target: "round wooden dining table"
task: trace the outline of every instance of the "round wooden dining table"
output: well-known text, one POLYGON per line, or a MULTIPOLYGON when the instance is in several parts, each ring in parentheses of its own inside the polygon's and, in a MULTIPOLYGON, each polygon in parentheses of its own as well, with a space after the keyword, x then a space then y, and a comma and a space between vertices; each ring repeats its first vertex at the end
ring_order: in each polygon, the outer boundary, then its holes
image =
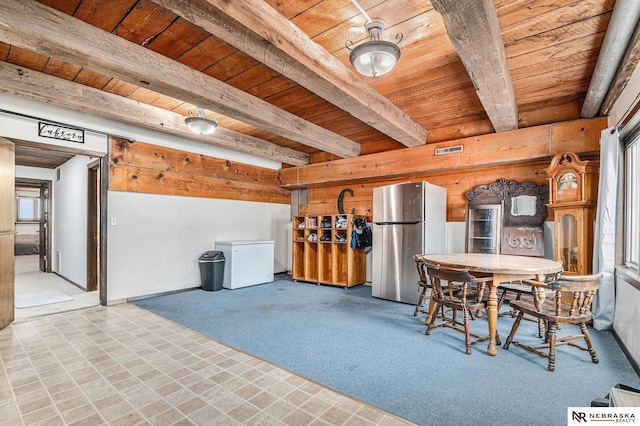
POLYGON ((497 355, 496 338, 496 330, 498 314, 497 299, 497 287, 502 283, 527 279, 536 279, 544 282, 546 274, 560 273, 563 269, 562 264, 552 260, 534 257, 494 254, 472 253, 452 253, 450 254, 423 254, 419 256, 426 265, 433 267, 464 269, 472 273, 492 274, 493 280, 488 284, 489 290, 487 305, 488 328, 490 337, 487 352, 493 356, 497 355))

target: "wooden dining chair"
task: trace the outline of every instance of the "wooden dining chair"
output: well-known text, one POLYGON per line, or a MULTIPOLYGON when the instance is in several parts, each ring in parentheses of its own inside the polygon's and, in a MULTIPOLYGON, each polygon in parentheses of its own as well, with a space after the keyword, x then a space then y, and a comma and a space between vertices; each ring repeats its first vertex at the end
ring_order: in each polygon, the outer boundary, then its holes
POLYGON ((594 297, 599 287, 602 273, 592 275, 563 275, 555 281, 548 283, 526 281, 535 287, 542 288, 550 291, 545 293, 533 292, 534 300, 530 301, 521 300, 511 302, 511 307, 518 312, 510 333, 504 344, 504 349, 508 349, 511 343, 548 359, 548 371, 555 371, 555 348, 562 345, 569 345, 589 352, 593 363, 599 362, 586 325, 592 318, 591 309, 594 297), (546 327, 544 344, 533 346, 526 345, 513 340, 522 319, 525 314, 544 321, 546 327), (556 337, 559 323, 577 324, 580 328, 581 334, 556 337), (586 347, 572 341, 577 339, 584 339, 586 347), (548 352, 540 351, 548 348, 548 352))
POLYGON ((424 309, 425 300, 427 296, 427 291, 431 290, 432 287, 426 271, 427 265, 419 255, 414 255, 414 261, 416 265, 419 279, 417 283, 420 294, 419 299, 413 314, 415 317, 419 312, 427 315, 426 323, 428 321, 434 307, 434 303, 430 291, 429 296, 429 306, 428 311, 424 309))
MULTIPOLYGON (((510 306, 513 301, 519 301, 523 299, 533 303, 537 303, 538 298, 534 297, 534 292, 542 292, 547 291, 545 287, 536 286, 537 281, 524 280, 501 283, 498 287, 498 301, 497 305, 499 314, 497 316, 508 316, 515 318, 518 312, 513 308, 500 312, 506 301, 510 306)), ((524 316, 523 319, 538 322, 538 334, 541 339, 544 336, 545 328, 544 322, 538 318, 524 316)), ((545 276, 544 283, 556 281, 559 277, 561 273, 550 273, 545 276)))
MULTIPOLYGON (((479 342, 488 340, 489 336, 480 336, 470 332, 470 320, 474 320, 472 312, 484 310, 486 306, 483 297, 487 283, 492 280, 492 277, 477 278, 469 274, 468 270, 428 267, 427 272, 432 290, 432 298, 435 305, 434 312, 444 311, 445 307, 453 311, 451 317, 443 315, 431 315, 425 334, 429 335, 434 328, 441 327, 448 327, 465 334, 465 348, 467 354, 471 354, 471 345, 479 342), (457 311, 462 311, 462 323, 457 320, 457 311)), ((499 337, 496 332, 496 341, 500 344, 499 337)))

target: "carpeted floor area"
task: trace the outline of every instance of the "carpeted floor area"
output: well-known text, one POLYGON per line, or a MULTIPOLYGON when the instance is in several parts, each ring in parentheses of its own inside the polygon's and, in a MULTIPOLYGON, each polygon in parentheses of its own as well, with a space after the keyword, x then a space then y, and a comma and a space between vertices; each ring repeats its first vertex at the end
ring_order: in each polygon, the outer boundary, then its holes
MULTIPOLYGON (((566 425, 567 407, 588 407, 593 399, 605 396, 617 382, 640 388, 640 381, 611 332, 590 331, 600 360, 599 364, 592 364, 588 353, 565 347, 558 348, 555 372, 546 371, 547 360, 516 347, 500 351, 496 357, 487 356, 485 343, 474 344, 471 356, 464 353, 463 333, 440 328, 425 336, 424 317, 413 317, 414 306, 373 298, 370 287, 360 286, 346 289, 285 280, 240 289, 211 292, 195 290, 135 301, 141 307, 221 342, 274 363, 315 381, 418 424, 461 425, 472 424, 495 425, 566 425)), ((517 336, 523 342, 537 340, 537 326, 532 322, 523 321, 517 336)), ((507 317, 499 317, 498 330, 504 341, 514 320, 507 317)), ((480 318, 472 323, 472 331, 487 332, 486 319, 480 318)))

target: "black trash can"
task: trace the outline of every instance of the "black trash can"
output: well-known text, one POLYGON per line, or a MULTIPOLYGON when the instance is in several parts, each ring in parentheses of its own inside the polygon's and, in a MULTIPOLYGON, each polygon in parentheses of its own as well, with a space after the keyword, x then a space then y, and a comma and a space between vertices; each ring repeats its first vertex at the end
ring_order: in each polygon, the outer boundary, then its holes
POLYGON ((200 272, 202 289, 208 291, 217 291, 223 289, 223 284, 225 261, 224 253, 220 251, 207 251, 200 256, 199 261, 200 272))

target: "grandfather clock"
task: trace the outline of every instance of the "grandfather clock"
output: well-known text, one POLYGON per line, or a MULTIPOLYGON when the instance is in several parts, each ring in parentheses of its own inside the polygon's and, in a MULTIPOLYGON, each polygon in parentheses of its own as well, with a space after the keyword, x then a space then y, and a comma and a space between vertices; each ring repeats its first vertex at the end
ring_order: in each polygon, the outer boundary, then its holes
POLYGON ((563 263, 564 273, 569 274, 587 275, 592 273, 592 266, 594 231, 594 224, 596 213, 598 177, 598 165, 591 161, 583 161, 574 153, 557 154, 545 170, 549 184, 550 197, 547 206, 553 214, 555 225, 555 259, 563 263))

